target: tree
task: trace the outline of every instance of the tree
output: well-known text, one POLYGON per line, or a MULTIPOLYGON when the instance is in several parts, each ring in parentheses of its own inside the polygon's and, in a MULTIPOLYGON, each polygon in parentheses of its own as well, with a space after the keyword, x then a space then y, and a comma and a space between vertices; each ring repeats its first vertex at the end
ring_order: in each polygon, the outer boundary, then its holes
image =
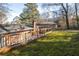
POLYGON ((12 19, 14 20, 10 23, 13 24, 21 24, 21 19, 20 21, 18 16, 16 16, 12 19))
POLYGON ((0 3, 0 27, 4 30, 8 32, 9 30, 5 28, 2 24, 6 21, 7 17, 8 12, 9 14, 9 8, 8 10, 7 4, 3 3, 0 3))
POLYGON ((69 25, 68 16, 68 3, 64 4, 66 5, 66 8, 62 2, 61 5, 65 13, 66 22, 67 28, 68 29, 69 29, 69 25))
POLYGON ((7 17, 8 12, 9 14, 9 8, 8 10, 7 4, 3 3, 0 3, 0 24, 1 24, 5 23, 3 22, 6 21, 7 17))
POLYGON ((37 9, 38 5, 37 7, 37 4, 33 3, 28 3, 23 5, 25 6, 25 7, 23 11, 20 15, 20 20, 26 22, 24 23, 30 22, 28 23, 33 23, 33 22, 38 20, 39 18, 39 11, 37 9))
MULTIPOLYGON (((69 25, 68 16, 69 11, 68 13, 69 7, 67 2, 66 4, 60 3, 55 3, 51 4, 47 3, 49 4, 43 4, 43 7, 46 7, 46 5, 48 9, 49 7, 47 6, 52 6, 52 7, 56 6, 57 7, 58 5, 60 10, 62 8, 61 12, 64 11, 62 12, 66 15, 61 14, 64 16, 65 16, 67 29, 69 29, 69 25)), ((59 14, 57 12, 57 15, 56 16, 59 14)), ((56 12, 58 11, 54 11, 56 12)))
POLYGON ((77 11, 78 13, 77 7, 77 3, 75 3, 75 11, 76 15, 77 25, 79 25, 79 24, 78 21, 79 23, 78 19, 78 15, 77 11))

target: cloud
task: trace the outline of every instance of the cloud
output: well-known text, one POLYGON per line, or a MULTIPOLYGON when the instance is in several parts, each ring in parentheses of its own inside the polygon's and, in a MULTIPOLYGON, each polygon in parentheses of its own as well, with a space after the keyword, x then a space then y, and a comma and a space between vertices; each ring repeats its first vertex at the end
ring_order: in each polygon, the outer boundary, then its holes
POLYGON ((14 20, 12 19, 16 16, 19 16, 20 13, 16 13, 12 12, 11 14, 12 15, 8 17, 8 21, 10 22, 14 20))

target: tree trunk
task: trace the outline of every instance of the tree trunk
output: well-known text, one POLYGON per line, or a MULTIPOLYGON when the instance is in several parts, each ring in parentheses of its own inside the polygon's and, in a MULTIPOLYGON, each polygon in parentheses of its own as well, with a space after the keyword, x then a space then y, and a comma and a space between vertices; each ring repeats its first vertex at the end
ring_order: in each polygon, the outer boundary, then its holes
POLYGON ((76 16, 77 24, 78 26, 78 19, 77 8, 77 4, 75 2, 75 10, 76 16))
POLYGON ((69 29, 69 25, 68 16, 68 3, 66 3, 66 8, 63 4, 62 2, 61 6, 62 6, 65 13, 66 23, 67 29, 69 29))
POLYGON ((69 29, 69 25, 68 16, 68 12, 66 12, 66 17, 65 15, 66 19, 66 23, 67 29, 69 29))

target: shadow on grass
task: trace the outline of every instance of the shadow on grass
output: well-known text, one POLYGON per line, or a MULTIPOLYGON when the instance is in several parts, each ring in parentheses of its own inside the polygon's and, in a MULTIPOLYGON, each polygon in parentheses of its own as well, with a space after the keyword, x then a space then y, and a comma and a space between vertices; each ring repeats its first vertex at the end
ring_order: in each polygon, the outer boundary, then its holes
POLYGON ((36 42, 32 43, 26 46, 22 46, 17 48, 15 48, 11 51, 4 55, 20 55, 33 56, 61 56, 74 55, 79 55, 79 46, 78 48, 79 42, 78 45, 72 44, 72 41, 71 43, 69 42, 37 42, 35 43, 36 42))
POLYGON ((79 41, 79 33, 76 34, 72 36, 72 41, 79 41))

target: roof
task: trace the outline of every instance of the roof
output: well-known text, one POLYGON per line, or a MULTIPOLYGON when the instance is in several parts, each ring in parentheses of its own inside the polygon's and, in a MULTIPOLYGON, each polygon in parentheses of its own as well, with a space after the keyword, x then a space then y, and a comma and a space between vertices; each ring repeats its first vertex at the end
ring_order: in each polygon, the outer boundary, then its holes
POLYGON ((55 24, 57 23, 51 22, 39 22, 36 24, 55 24))
POLYGON ((20 31, 25 30, 29 30, 34 28, 30 27, 29 27, 22 24, 23 25, 15 24, 10 24, 12 25, 5 26, 1 25, 0 28, 0 34, 1 34, 7 33, 20 31), (2 27, 1 28, 1 26, 2 26, 2 27))
POLYGON ((7 32, 1 28, 0 29, 0 34, 5 33, 7 32))

